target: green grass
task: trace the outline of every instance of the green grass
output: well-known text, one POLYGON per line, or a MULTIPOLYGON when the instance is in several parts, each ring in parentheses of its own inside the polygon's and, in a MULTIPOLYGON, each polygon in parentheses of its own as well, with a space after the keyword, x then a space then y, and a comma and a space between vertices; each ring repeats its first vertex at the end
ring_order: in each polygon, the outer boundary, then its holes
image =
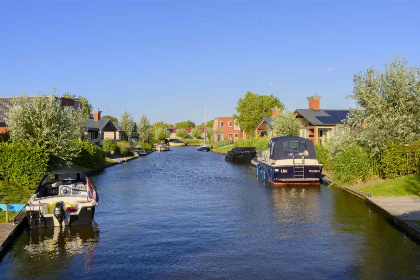
POLYGON ((33 194, 35 190, 30 190, 30 189, 26 187, 16 186, 2 180, 0 180, 0 203, 19 204, 25 204, 33 194))
MULTIPOLYGON (((0 212, 0 223, 6 223, 6 213, 1 211, 0 212)), ((17 212, 9 212, 9 218, 8 216, 9 221, 7 222, 11 222, 11 220, 19 213, 17 212)))
POLYGON ((213 149, 212 151, 216 153, 223 154, 225 154, 230 151, 235 147, 232 146, 230 147, 229 147, 218 149, 213 149))
POLYGON ((420 197, 420 173, 416 173, 418 174, 414 174, 394 179, 388 180, 384 182, 359 189, 366 193, 370 193, 374 196, 385 196, 408 197, 420 197))
POLYGON ((235 147, 255 147, 257 151, 264 151, 268 149, 268 143, 271 139, 271 137, 261 137, 257 138, 254 138, 240 139, 235 142, 235 147))

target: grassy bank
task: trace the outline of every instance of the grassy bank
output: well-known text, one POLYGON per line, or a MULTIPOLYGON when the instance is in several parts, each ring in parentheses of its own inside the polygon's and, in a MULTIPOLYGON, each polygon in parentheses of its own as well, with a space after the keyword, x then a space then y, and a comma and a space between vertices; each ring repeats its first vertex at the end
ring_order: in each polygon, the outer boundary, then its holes
POLYGON ((366 193, 370 193, 374 196, 382 196, 405 197, 413 197, 420 198, 420 173, 410 175, 394 179, 387 180, 387 181, 365 187, 360 188, 359 190, 366 193))
MULTIPOLYGON (((0 212, 0 223, 6 223, 6 213, 1 211, 0 212)), ((11 220, 19 213, 17 212, 9 212, 8 219, 10 220, 7 222, 11 222, 11 220)))
POLYGON ((212 149, 213 152, 220 154, 227 154, 227 152, 231 151, 234 147, 232 146, 230 147, 223 148, 217 149, 212 149))

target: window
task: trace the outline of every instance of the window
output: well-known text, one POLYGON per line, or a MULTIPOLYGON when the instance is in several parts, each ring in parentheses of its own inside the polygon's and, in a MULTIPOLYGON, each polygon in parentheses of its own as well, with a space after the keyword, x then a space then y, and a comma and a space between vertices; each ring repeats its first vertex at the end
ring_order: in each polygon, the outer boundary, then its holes
POLYGON ((231 127, 232 127, 232 121, 229 121, 228 126, 231 127))
POLYGON ((229 139, 232 139, 232 133, 229 133, 228 137, 229 135, 229 139))
POLYGON ((223 123, 224 124, 222 120, 220 123, 220 127, 223 127, 223 123))
POLYGON ((237 138, 238 140, 238 133, 236 133, 234 135, 236 140, 237 138))

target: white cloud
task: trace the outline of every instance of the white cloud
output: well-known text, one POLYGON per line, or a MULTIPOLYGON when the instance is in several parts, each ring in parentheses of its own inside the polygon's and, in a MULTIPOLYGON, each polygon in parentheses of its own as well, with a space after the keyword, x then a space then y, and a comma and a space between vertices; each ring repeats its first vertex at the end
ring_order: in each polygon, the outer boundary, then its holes
POLYGON ((334 68, 333 67, 329 67, 327 70, 327 72, 330 72, 334 70, 334 68))

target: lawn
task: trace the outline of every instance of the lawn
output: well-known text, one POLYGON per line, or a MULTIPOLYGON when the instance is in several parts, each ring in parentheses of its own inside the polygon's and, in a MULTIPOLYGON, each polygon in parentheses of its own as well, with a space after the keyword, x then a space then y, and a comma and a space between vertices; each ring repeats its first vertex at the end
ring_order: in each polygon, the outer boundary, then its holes
POLYGON ((223 154, 225 154, 230 151, 235 147, 231 146, 229 147, 218 149, 213 149, 212 151, 216 153, 223 154))
MULTIPOLYGON (((6 213, 0 210, 0 223, 6 223, 6 213)), ((8 213, 9 215, 9 222, 11 222, 11 220, 19 213, 17 212, 10 212, 8 213)))
POLYGON ((384 182, 359 189, 366 193, 370 193, 375 196, 385 196, 408 197, 420 197, 420 173, 416 173, 418 174, 414 174, 394 179, 388 180, 384 182))

